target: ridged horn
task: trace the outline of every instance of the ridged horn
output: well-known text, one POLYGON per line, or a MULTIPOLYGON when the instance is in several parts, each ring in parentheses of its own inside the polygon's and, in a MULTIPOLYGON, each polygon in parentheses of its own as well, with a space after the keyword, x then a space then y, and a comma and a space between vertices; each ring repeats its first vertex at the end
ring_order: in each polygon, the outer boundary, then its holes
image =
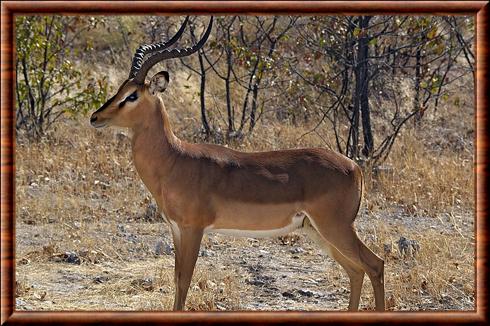
POLYGON ((213 17, 211 17, 208 27, 203 36, 198 43, 191 47, 186 48, 182 49, 176 49, 159 51, 151 56, 146 60, 143 63, 140 68, 135 74, 134 81, 140 84, 144 83, 146 76, 149 70, 157 63, 168 59, 188 56, 194 53, 203 47, 209 36, 212 28, 213 21, 213 17))
POLYGON ((172 45, 179 40, 182 35, 189 20, 189 16, 187 16, 181 26, 177 32, 169 41, 150 44, 145 44, 140 46, 136 51, 133 58, 129 75, 129 79, 134 78, 144 62, 145 56, 154 52, 164 50, 172 45))

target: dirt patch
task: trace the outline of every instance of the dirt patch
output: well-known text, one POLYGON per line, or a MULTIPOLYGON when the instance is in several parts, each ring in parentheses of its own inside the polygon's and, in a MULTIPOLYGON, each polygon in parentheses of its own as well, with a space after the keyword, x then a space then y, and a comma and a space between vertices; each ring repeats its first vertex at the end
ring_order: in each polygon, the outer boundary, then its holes
MULTIPOLYGON (((172 240, 167 226, 156 212, 152 199, 134 170, 129 141, 120 139, 118 130, 94 130, 69 119, 48 140, 32 143, 19 143, 16 150, 16 308, 24 310, 169 310, 173 307, 174 286, 173 282, 174 254, 172 240)), ((427 182, 422 171, 411 189, 407 181, 412 174, 400 175, 412 171, 410 167, 394 167, 378 182, 366 187, 366 196, 355 226, 361 239, 377 254, 385 259, 385 279, 387 308, 394 311, 447 310, 475 310, 475 230, 472 202, 468 199, 474 188, 461 183, 461 178, 471 179, 471 168, 466 167, 458 174, 440 175, 432 171, 432 182, 427 182), (417 245, 418 250, 400 253, 400 238, 417 245), (439 195, 439 188, 449 195, 439 195)), ((203 241, 186 306, 190 310, 345 310, 348 304, 350 289, 348 277, 339 265, 320 251, 301 231, 286 237, 267 239, 236 238, 209 233, 203 241)), ((365 276, 362 292, 360 310, 375 309, 370 280, 365 276)), ((416 154, 405 165, 432 166, 435 158, 416 154)), ((301 130, 290 128, 282 137, 256 137, 281 140, 284 144, 300 137, 301 130)), ((443 153, 450 162, 456 167, 459 158, 443 153)), ((408 148, 421 144, 401 141, 408 148)), ((250 143, 248 149, 258 149, 257 143, 250 143)))
MULTIPOLYGON (((115 225, 114 235, 107 231, 112 228, 107 224, 90 232, 95 241, 103 236, 125 245, 117 252, 105 251, 97 260, 85 258, 83 249, 70 252, 80 258, 80 264, 66 259, 52 259, 64 252, 62 234, 51 229, 51 237, 45 237, 43 243, 57 243, 55 247, 46 246, 43 254, 37 253, 35 260, 29 250, 40 242, 30 240, 32 236, 50 227, 17 223, 17 242, 18 246, 17 269, 18 289, 17 308, 28 310, 103 310, 107 309, 126 310, 170 310, 173 298, 173 252, 157 255, 154 248, 162 241, 170 247, 172 242, 166 224, 151 222, 144 223, 131 222, 124 227, 115 225), (146 299, 155 300, 150 305, 146 299)), ((294 232, 291 237, 294 242, 283 238, 265 239, 235 238, 210 233, 203 241, 189 295, 188 306, 190 310, 346 310, 350 291, 348 278, 339 265, 324 254, 302 232, 294 232)), ((370 216, 363 214, 356 224, 361 236, 368 245, 386 259, 386 286, 388 302, 391 310, 474 310, 473 287, 472 283, 463 283, 465 266, 469 262, 459 261, 455 255, 454 275, 448 275, 443 287, 432 279, 425 269, 424 258, 431 249, 421 238, 427 231, 427 225, 445 236, 461 237, 460 232, 472 237, 471 215, 461 216, 466 222, 460 230, 447 225, 442 219, 411 218, 394 212, 370 216), (400 235, 418 239, 421 244, 421 252, 418 257, 402 257, 393 242, 393 251, 388 254, 380 251, 382 242, 400 235), (408 281, 412 287, 415 283, 419 288, 410 289, 414 296, 396 297, 397 286, 408 281), (390 230, 390 234, 385 234, 383 229, 390 230)), ((360 309, 369 310, 375 308, 370 282, 365 278, 360 309)), ((473 245, 469 243, 468 251, 473 250, 473 245)))

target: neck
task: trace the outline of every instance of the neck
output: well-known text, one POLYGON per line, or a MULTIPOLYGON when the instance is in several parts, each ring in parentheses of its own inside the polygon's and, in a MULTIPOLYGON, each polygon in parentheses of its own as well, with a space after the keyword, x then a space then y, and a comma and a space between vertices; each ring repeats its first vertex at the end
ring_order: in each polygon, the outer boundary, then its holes
POLYGON ((144 116, 132 129, 133 133, 132 142, 132 153, 135 166, 138 173, 147 187, 156 199, 161 191, 160 187, 173 166, 180 147, 180 140, 173 134, 167 114, 161 101, 157 98, 154 103, 150 104, 144 108, 145 112, 144 116))
POLYGON ((149 145, 164 145, 173 147, 178 145, 180 141, 173 133, 167 113, 160 99, 156 98, 153 103, 150 103, 145 109, 145 114, 141 118, 141 120, 136 123, 132 129, 133 133, 133 151, 138 142, 144 140, 146 144, 139 144, 142 145, 146 145, 145 148, 149 145))

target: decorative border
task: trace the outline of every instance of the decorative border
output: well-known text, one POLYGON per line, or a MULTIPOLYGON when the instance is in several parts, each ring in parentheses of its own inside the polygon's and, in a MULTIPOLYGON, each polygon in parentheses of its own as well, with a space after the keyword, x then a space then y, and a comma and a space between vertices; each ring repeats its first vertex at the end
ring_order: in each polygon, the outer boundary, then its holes
POLYGON ((489 50, 488 46, 489 20, 489 1, 371 1, 218 1, 75 1, 71 2, 55 1, 3 1, 1 5, 1 112, 1 281, 1 324, 22 324, 26 323, 41 324, 104 324, 108 323, 127 324, 225 323, 303 323, 386 323, 412 323, 416 322, 445 324, 461 323, 488 324, 488 309, 487 288, 488 260, 486 248, 488 244, 487 199, 486 189, 488 173, 487 158, 489 146, 488 141, 488 96, 490 92, 488 80, 489 50), (27 312, 14 310, 15 241, 14 200, 15 165, 14 160, 15 146, 14 123, 14 86, 15 73, 13 69, 14 42, 13 17, 17 14, 50 14, 54 13, 71 14, 227 14, 299 14, 303 15, 324 14, 343 14, 348 15, 371 14, 429 14, 474 15, 476 19, 476 45, 477 65, 475 102, 476 106, 476 152, 475 156, 476 202, 476 312, 388 312, 384 313, 366 312, 353 313, 341 312, 120 312, 113 311, 101 312, 27 312))

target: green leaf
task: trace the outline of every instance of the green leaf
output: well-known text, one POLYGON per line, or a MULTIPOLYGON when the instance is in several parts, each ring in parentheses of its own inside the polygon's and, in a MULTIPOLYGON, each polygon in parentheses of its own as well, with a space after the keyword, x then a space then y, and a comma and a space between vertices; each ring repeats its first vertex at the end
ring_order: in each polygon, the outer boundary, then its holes
POLYGON ((361 31, 362 30, 358 27, 356 27, 353 31, 353 35, 356 37, 358 37, 361 31))
POLYGON ((435 27, 432 27, 430 31, 427 33, 427 37, 428 39, 432 39, 436 36, 438 31, 437 26, 433 26, 435 27))
POLYGON ((456 97, 455 98, 453 102, 455 106, 460 107, 460 103, 461 101, 459 97, 458 96, 456 97))
POLYGON ((377 38, 372 38, 368 43, 368 45, 373 46, 377 44, 377 38))

